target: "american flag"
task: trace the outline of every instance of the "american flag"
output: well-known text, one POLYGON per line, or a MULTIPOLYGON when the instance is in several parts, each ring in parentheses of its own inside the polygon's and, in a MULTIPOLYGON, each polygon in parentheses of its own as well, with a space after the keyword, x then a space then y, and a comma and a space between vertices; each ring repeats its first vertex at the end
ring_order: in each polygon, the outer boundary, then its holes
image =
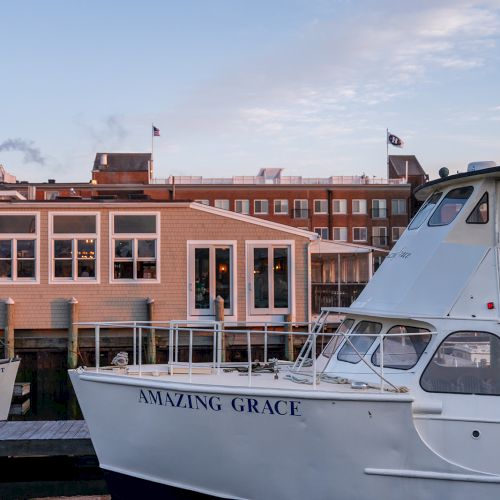
POLYGON ((156 127, 153 124, 152 128, 153 136, 158 137, 160 136, 160 129, 156 127))

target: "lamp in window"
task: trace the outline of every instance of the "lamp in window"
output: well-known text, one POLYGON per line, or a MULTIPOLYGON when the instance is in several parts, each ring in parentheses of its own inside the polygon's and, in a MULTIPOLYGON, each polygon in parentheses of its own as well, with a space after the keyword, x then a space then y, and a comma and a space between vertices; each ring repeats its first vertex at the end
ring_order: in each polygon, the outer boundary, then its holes
POLYGON ((218 272, 222 274, 226 273, 228 271, 228 267, 226 263, 220 263, 218 266, 218 272))

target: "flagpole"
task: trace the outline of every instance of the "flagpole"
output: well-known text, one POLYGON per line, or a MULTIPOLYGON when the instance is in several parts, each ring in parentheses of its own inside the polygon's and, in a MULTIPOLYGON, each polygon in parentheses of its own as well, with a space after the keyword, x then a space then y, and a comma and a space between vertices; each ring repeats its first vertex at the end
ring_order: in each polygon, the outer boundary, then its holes
POLYGON ((389 184, 389 163, 388 144, 388 128, 386 128, 386 156, 387 174, 387 181, 389 184))
POLYGON ((151 179, 153 175, 154 157, 154 125, 152 122, 151 127, 151 160, 150 173, 150 177, 151 179))

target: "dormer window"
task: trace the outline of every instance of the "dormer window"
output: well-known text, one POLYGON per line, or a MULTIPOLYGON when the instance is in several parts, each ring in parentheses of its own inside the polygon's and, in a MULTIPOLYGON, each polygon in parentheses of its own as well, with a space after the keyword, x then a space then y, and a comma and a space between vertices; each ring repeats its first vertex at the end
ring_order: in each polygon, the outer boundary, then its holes
POLYGON ((467 186, 465 187, 457 188, 449 191, 431 217, 428 224, 430 226, 441 226, 450 224, 457 216, 473 192, 473 186, 467 186))

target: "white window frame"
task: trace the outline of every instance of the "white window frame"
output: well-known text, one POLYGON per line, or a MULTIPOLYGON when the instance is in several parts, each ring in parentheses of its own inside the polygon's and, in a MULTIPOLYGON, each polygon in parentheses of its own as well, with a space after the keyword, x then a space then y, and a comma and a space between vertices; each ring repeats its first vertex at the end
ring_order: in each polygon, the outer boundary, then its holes
POLYGON ((214 207, 220 209, 225 210, 229 210, 230 208, 230 200, 228 199, 215 199, 214 202, 214 207), (217 206, 219 205, 225 205, 223 206, 217 206))
POLYGON ((275 199, 274 201, 273 199, 273 204, 274 214, 277 215, 289 215, 289 206, 288 199, 275 199), (286 211, 283 210, 283 205, 286 205, 286 211), (280 210, 277 210, 277 203, 279 203, 279 206, 280 210))
POLYGON ((333 236, 333 241, 336 241, 345 242, 348 240, 348 236, 347 227, 333 227, 332 238, 333 236), (345 235, 345 237, 344 239, 340 238, 336 239, 335 236, 335 230, 339 230, 341 234, 343 231, 345 235))
POLYGON ((353 199, 351 204, 352 206, 352 214, 355 215, 366 215, 367 213, 367 200, 365 199, 353 199), (355 202, 358 202, 359 209, 355 210, 354 206, 355 202), (364 206, 364 211, 363 209, 364 206))
POLYGON ((31 285, 40 283, 40 213, 31 211, 0 211, 0 216, 19 215, 26 215, 35 216, 35 233, 0 233, 0 240, 12 240, 12 278, 0 278, 0 285, 31 285), (17 242, 19 240, 35 240, 35 278, 17 278, 17 242), (14 274, 14 268, 16 271, 14 274))
POLYGON ((368 240, 368 231, 367 227, 353 227, 352 230, 352 241, 355 242, 367 242, 368 240), (365 234, 365 238, 363 239, 356 239, 355 236, 355 230, 364 230, 365 234))
POLYGON ((328 214, 328 199, 315 199, 313 200, 314 214, 328 214), (316 206, 317 202, 320 206, 320 208, 318 211, 316 206), (325 208, 321 208, 322 205, 325 208))
POLYGON ((335 214, 347 214, 347 199, 333 199, 332 202, 332 213, 335 214), (335 210, 335 203, 338 203, 340 207, 339 206, 339 210, 335 210))
MULTIPOLYGON (((250 322, 253 321, 274 321, 283 320, 283 315, 290 314, 293 322, 295 320, 296 308, 295 261, 295 240, 248 240, 245 242, 246 264, 246 280, 247 284, 246 289, 246 320, 250 322), (277 247, 288 247, 288 254, 289 260, 288 264, 289 274, 289 306, 287 309, 283 308, 255 308, 254 303, 253 260, 254 248, 267 248, 271 250, 277 247)), ((274 280, 271 280, 269 288, 269 297, 274 297, 274 280)))
POLYGON ((49 263, 48 267, 49 273, 49 284, 100 284, 100 212, 96 211, 55 211, 48 213, 49 222, 48 226, 49 228, 48 249, 49 263), (96 233, 54 233, 54 216, 82 216, 96 216, 96 233), (73 277, 67 278, 55 278, 54 240, 71 240, 73 247, 73 254, 72 259, 73 277), (77 254, 77 241, 84 239, 95 239, 95 278, 77 276, 78 261, 77 254))
POLYGON ((248 199, 236 199, 234 202, 234 212, 237 213, 244 215, 249 215, 250 213, 250 203, 248 199), (237 206, 238 203, 242 204, 241 205, 241 211, 238 211, 237 206), (244 208, 245 206, 246 204, 246 208, 244 208))
POLYGON ((45 191, 44 194, 44 200, 50 201, 54 200, 60 195, 59 191, 45 191))
POLYGON ((406 227, 402 226, 393 226, 391 229, 391 237, 393 242, 395 242, 399 240, 406 229, 406 227), (394 237, 394 230, 397 229, 400 234, 399 233, 399 237, 395 238, 394 237))
POLYGON ((372 199, 371 201, 372 213, 371 215, 372 219, 385 219, 388 217, 387 210, 387 199, 372 199), (385 211, 385 215, 374 217, 374 211, 376 210, 381 211, 381 210, 385 211), (376 201, 377 203, 378 201, 378 206, 376 207, 374 206, 376 201))
POLYGON ((407 215, 407 200, 403 198, 404 199, 398 198, 393 198, 395 199, 391 199, 391 215, 394 216, 402 216, 407 215), (394 203, 397 202, 398 208, 398 210, 394 211, 394 203), (403 211, 399 211, 399 205, 402 205, 403 211))
POLYGON ((314 227, 314 232, 315 232, 319 235, 321 239, 326 240, 324 239, 328 240, 329 238, 329 228, 327 227, 314 227), (326 233, 326 237, 325 235, 326 233))
POLYGON ((215 319, 215 310, 213 301, 216 297, 214 295, 209 311, 203 311, 195 312, 194 304, 195 282, 194 253, 196 248, 210 248, 210 257, 211 281, 212 291, 215 292, 215 258, 211 257, 216 248, 227 247, 231 247, 231 258, 230 279, 232 288, 231 293, 231 308, 225 308, 224 311, 225 320, 236 321, 238 308, 237 299, 238 295, 237 268, 237 240, 187 240, 187 270, 186 274, 187 278, 187 320, 215 319))
POLYGON ((386 241, 386 245, 380 245, 380 243, 377 245, 372 241, 373 246, 388 246, 389 242, 387 226, 373 226, 372 229, 372 239, 385 237, 386 241), (386 230, 383 232, 386 234, 375 234, 375 230, 382 230, 382 229, 386 230))
POLYGON ((109 213, 109 283, 115 284, 138 283, 161 283, 161 217, 159 211, 139 211, 113 211, 109 213), (114 264, 115 240, 130 240, 131 238, 134 242, 134 270, 137 265, 137 241, 143 239, 156 239, 156 279, 114 279, 114 264), (152 215, 156 216, 156 233, 114 233, 114 216, 116 215, 152 215))
POLYGON ((269 213, 269 200, 267 199, 257 199, 255 200, 254 201, 254 215, 268 215, 269 213), (261 211, 257 211, 256 207, 257 203, 260 203, 261 205, 261 211), (266 210, 264 211, 262 211, 262 205, 265 201, 266 206, 266 210))

